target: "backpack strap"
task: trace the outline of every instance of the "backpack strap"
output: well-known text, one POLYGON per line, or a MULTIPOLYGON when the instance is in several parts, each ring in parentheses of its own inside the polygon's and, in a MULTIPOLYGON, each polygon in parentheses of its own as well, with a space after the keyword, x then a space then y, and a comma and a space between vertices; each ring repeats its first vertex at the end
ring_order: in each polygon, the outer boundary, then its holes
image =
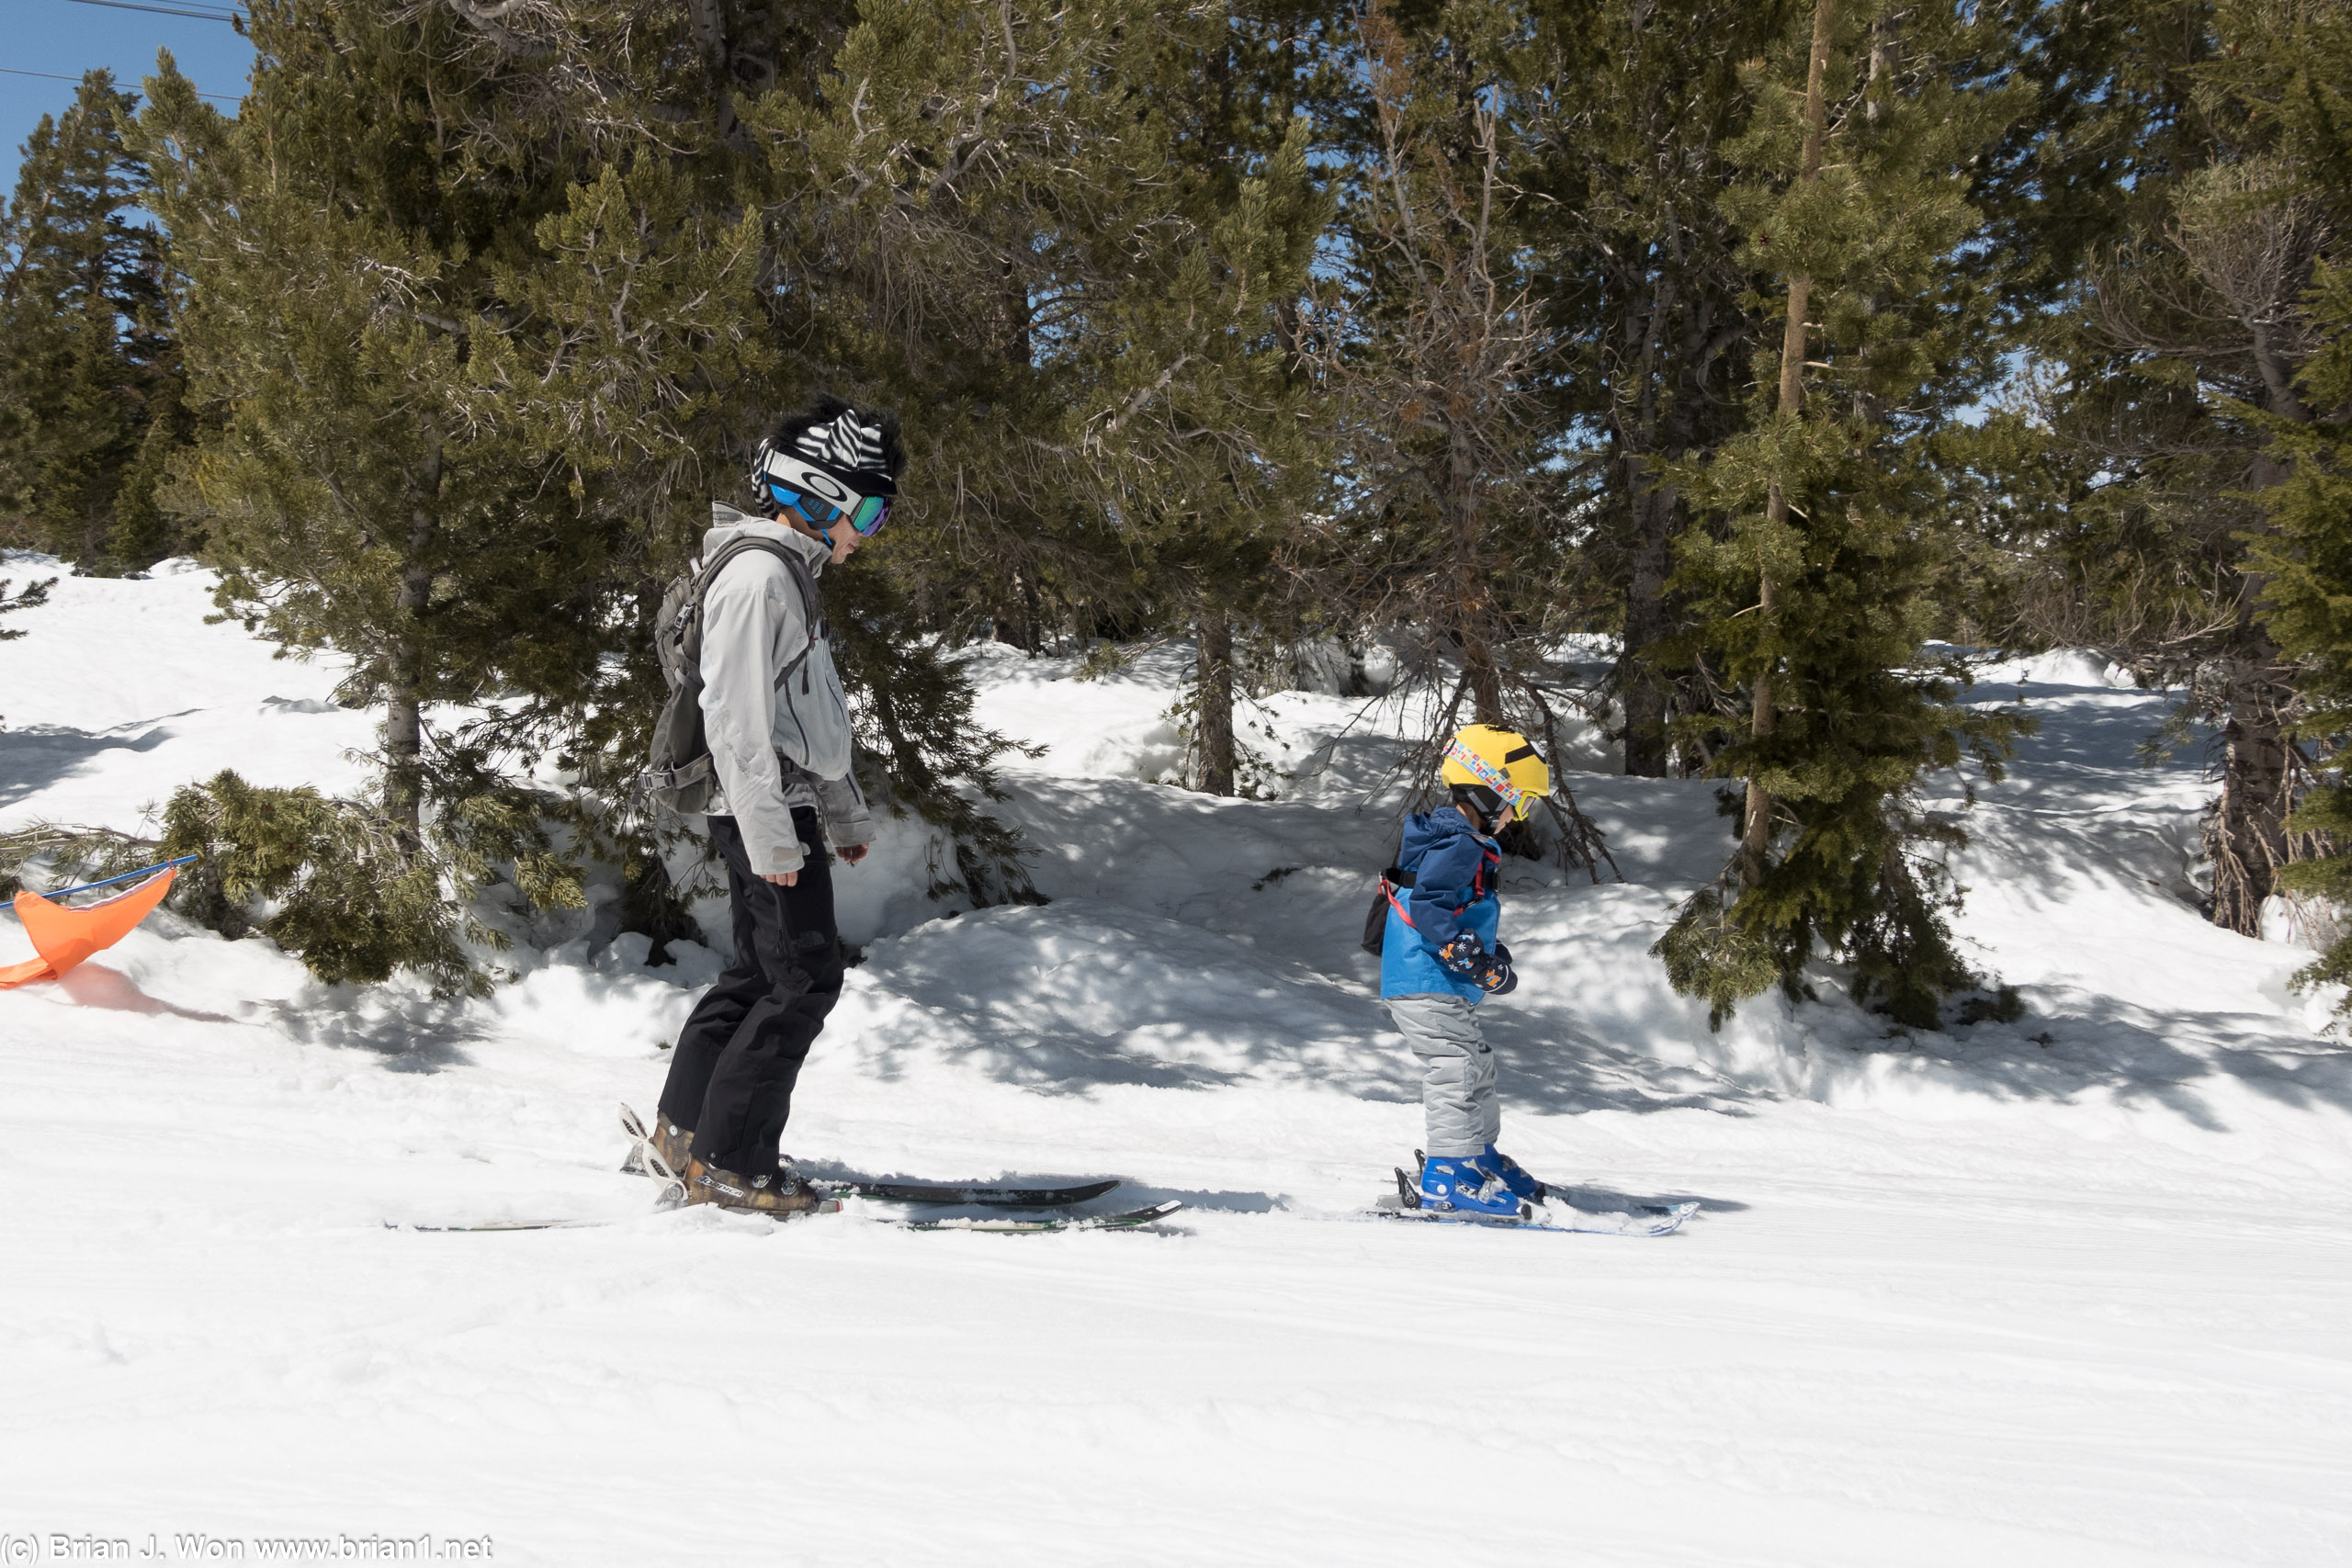
MULTIPOLYGON (((792 672, 802 668, 819 641, 828 634, 812 573, 799 553, 776 540, 754 536, 734 539, 716 552, 696 576, 693 598, 695 614, 684 654, 689 666, 699 669, 704 601, 722 569, 741 555, 756 551, 770 554, 783 562, 800 593, 809 638, 797 654, 785 663, 775 677, 773 689, 782 690, 792 672)), ((804 675, 804 693, 808 685, 804 675)))
MULTIPOLYGON (((1383 873, 1380 881, 1380 891, 1408 928, 1419 930, 1409 913, 1407 902, 1398 897, 1399 892, 1412 889, 1416 884, 1416 870, 1393 864, 1383 873)), ((1490 849, 1483 852, 1479 866, 1474 873, 1469 899, 1453 912, 1458 917, 1487 891, 1489 871, 1499 868, 1499 849, 1490 849)))
POLYGON ((1381 894, 1408 927, 1417 930, 1405 901, 1398 897, 1398 892, 1410 889, 1414 885, 1414 873, 1392 865, 1382 875, 1379 886, 1381 894))

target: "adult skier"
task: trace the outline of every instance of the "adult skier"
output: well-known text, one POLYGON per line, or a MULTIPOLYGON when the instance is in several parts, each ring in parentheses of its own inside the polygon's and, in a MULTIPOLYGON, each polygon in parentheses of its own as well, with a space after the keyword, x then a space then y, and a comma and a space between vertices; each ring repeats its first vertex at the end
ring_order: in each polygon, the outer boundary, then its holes
POLYGON ((704 582, 700 610, 700 711, 718 794, 707 804, 708 832, 727 867, 735 957, 687 1019, 676 1043, 654 1131, 654 1147, 684 1179, 689 1201, 783 1214, 817 1208, 820 1198, 779 1155, 797 1075, 840 993, 844 975, 825 840, 846 864, 863 860, 873 834, 870 814, 853 773, 850 715, 822 626, 814 577, 848 558, 887 518, 905 461, 895 414, 821 397, 810 410, 781 420, 759 447, 752 473, 752 512, 715 501, 702 559, 720 562, 704 582))

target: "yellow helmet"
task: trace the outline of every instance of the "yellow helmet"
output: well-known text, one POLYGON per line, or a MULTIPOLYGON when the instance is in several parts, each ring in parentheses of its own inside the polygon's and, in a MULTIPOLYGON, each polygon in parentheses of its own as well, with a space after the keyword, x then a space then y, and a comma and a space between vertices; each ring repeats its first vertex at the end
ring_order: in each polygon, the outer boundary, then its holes
POLYGON ((1524 820, 1535 802, 1548 794, 1550 784, 1549 769, 1530 741, 1516 732, 1484 725, 1473 725, 1457 732, 1447 747, 1442 771, 1442 781, 1453 788, 1472 792, 1487 821, 1498 821, 1506 811, 1514 819, 1524 820))

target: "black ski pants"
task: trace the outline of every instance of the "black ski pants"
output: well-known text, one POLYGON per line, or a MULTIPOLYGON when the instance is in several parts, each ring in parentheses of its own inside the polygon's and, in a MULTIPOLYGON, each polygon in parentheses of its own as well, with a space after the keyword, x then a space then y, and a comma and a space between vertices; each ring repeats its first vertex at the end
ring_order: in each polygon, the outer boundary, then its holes
POLYGON ((725 862, 729 877, 735 958, 693 1010, 679 1037, 660 1105, 673 1125, 693 1130, 692 1152, 707 1164, 747 1177, 773 1174, 779 1169, 779 1145, 798 1073, 843 987, 844 966, 835 922, 830 863, 813 809, 796 807, 791 816, 806 857, 794 886, 771 884, 752 873, 735 818, 719 815, 707 818, 709 831, 725 862))

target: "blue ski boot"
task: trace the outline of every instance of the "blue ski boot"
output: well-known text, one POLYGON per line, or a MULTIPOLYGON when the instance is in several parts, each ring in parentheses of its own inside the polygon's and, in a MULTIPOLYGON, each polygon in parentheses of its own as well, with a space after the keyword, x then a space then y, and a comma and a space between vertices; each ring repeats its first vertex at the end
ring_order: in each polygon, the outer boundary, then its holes
POLYGON ((1477 1167, 1488 1176, 1502 1182, 1516 1198, 1532 1202, 1543 1202, 1547 1195, 1546 1185, 1534 1179, 1510 1156, 1501 1153, 1495 1144, 1488 1143, 1476 1160, 1477 1167))
POLYGON ((1525 1217, 1521 1201, 1480 1165, 1478 1156, 1457 1157, 1430 1156, 1422 1164, 1419 1186, 1420 1208, 1515 1220, 1525 1217))

